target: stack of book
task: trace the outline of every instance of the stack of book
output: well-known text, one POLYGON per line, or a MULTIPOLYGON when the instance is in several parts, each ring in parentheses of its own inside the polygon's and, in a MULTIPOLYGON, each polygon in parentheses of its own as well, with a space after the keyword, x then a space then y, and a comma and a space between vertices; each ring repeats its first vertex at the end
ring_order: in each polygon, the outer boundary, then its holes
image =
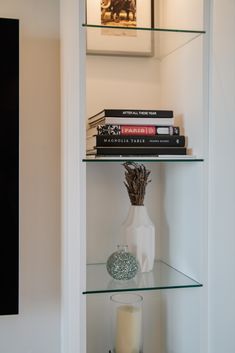
POLYGON ((186 155, 187 151, 185 144, 185 136, 180 135, 180 128, 174 125, 173 111, 169 110, 133 110, 111 109, 105 109, 95 115, 91 116, 88 120, 89 127, 87 133, 87 155, 104 156, 147 156, 186 155))

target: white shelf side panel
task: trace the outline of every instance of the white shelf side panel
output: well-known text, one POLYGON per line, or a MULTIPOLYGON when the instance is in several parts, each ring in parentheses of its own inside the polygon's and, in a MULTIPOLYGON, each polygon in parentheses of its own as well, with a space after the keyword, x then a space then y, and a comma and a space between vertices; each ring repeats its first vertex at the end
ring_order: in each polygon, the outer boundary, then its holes
POLYGON ((85 80, 84 69, 85 46, 84 37, 81 29, 81 25, 84 21, 84 5, 83 1, 79 2, 75 0, 61 0, 60 4, 61 48, 61 192, 62 196, 61 219, 62 239, 61 248, 62 266, 61 273, 61 353, 69 353, 86 352, 86 326, 85 297, 81 295, 85 284, 85 221, 85 168, 81 161, 84 153, 85 137, 83 131, 85 130, 84 117, 84 103, 85 99, 84 90, 85 80))
MULTIPOLYGON (((187 274, 200 281, 202 280, 203 247, 204 243, 203 239, 206 239, 205 228, 205 218, 204 218, 206 203, 205 196, 205 172, 204 163, 195 165, 164 165, 163 169, 164 187, 164 223, 162 231, 163 234, 161 252, 164 260, 187 274)), ((163 107, 171 105, 174 109, 176 124, 180 126, 182 133, 186 136, 187 146, 192 155, 203 158, 206 154, 206 143, 205 143, 207 124, 205 113, 203 105, 204 101, 203 56, 203 39, 197 38, 186 46, 173 53, 161 62, 161 99, 163 107)))
POLYGON ((165 181, 162 201, 164 205, 163 216, 162 220, 161 253, 162 259, 189 276, 201 282, 203 278, 203 269, 202 267, 204 254, 203 245, 205 242, 204 213, 203 176, 204 164, 192 165, 182 165, 181 166, 173 165, 164 166, 163 174, 165 181))
MULTIPOLYGON (((205 260, 207 243, 206 220, 205 222, 207 201, 205 186, 205 176, 206 170, 205 163, 194 165, 183 164, 179 166, 171 164, 164 165, 162 169, 162 176, 164 180, 163 200, 164 206, 162 225, 161 252, 162 259, 200 282, 204 283, 205 260)), ((187 138, 187 145, 193 155, 200 157, 206 157, 206 140, 208 124, 204 106, 205 84, 203 76, 204 71, 203 38, 197 38, 161 61, 161 101, 164 108, 172 105, 175 114, 176 124, 180 126, 182 132, 187 138)), ((206 296, 206 288, 197 290, 165 292, 162 295, 162 323, 166 322, 163 331, 165 335, 163 341, 165 345, 163 351, 167 353, 205 352, 205 347, 201 337, 206 330, 204 324, 207 320, 206 313, 202 310, 206 296)), ((162 17, 164 21, 177 25, 177 18, 173 18, 174 8, 173 3, 182 3, 186 1, 170 1, 164 1, 163 9, 167 15, 162 17)), ((196 24, 196 14, 200 14, 202 3, 198 2, 198 11, 194 7, 196 2, 192 1, 191 15, 187 16, 182 15, 182 29, 187 20, 192 21, 192 28, 189 24, 186 26, 193 29, 196 24)))
POLYGON ((169 353, 196 353, 201 352, 200 348, 201 344, 200 339, 201 329, 199 324, 201 320, 199 306, 200 308, 200 296, 199 294, 201 289, 182 289, 180 290, 164 291, 161 295, 161 321, 162 343, 162 350, 158 352, 169 353))
POLYGON ((174 110, 175 120, 175 125, 179 125, 183 134, 187 137, 187 146, 191 154, 195 155, 199 158, 205 156, 205 148, 204 144, 205 132, 207 125, 204 115, 203 103, 204 103, 203 95, 204 91, 203 82, 203 57, 202 53, 203 43, 203 37, 200 37, 189 43, 181 49, 176 51, 167 57, 161 63, 161 102, 163 107, 169 107, 174 110), (179 68, 176 71, 175 67, 179 68))

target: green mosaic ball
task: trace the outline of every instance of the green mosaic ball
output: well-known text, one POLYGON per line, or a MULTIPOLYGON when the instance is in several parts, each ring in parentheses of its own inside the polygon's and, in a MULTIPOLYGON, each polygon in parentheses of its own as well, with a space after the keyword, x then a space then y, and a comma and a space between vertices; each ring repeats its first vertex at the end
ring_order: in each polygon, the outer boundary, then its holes
POLYGON ((137 260, 135 256, 129 252, 127 250, 127 246, 118 246, 118 250, 112 254, 110 256, 107 261, 106 266, 107 270, 111 277, 117 280, 129 280, 135 277, 139 269, 139 265, 137 260))

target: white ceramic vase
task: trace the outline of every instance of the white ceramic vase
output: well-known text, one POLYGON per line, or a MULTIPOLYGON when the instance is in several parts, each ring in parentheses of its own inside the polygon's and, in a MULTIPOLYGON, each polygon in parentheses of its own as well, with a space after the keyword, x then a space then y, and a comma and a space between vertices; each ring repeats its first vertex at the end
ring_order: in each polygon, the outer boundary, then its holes
POLYGON ((135 255, 139 261, 140 267, 141 272, 148 272, 152 270, 154 265, 155 253, 155 227, 148 215, 147 210, 145 206, 135 206, 131 205, 128 214, 127 218, 123 224, 123 228, 125 241, 128 246, 129 251, 135 255))

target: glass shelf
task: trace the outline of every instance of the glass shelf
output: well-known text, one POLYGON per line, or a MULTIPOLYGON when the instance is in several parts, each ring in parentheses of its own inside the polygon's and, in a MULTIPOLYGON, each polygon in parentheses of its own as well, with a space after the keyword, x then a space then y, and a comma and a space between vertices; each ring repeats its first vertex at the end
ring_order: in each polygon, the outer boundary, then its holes
POLYGON ((156 261, 154 267, 153 271, 148 273, 140 273, 133 279, 125 281, 120 281, 112 279, 108 273, 106 269, 106 264, 87 264, 87 287, 83 294, 106 293, 112 292, 133 291, 143 291, 178 288, 199 287, 203 285, 182 273, 172 267, 161 261, 156 261))
POLYGON ((81 25, 84 27, 97 28, 105 28, 120 29, 124 29, 142 31, 150 31, 155 32, 153 31, 164 32, 171 32, 188 33, 203 34, 207 32, 204 30, 200 30, 182 29, 165 28, 149 27, 134 27, 116 26, 105 25, 95 24, 91 24, 85 23, 81 25))
POLYGON ((188 162, 192 163, 195 162, 203 162, 204 160, 203 158, 199 158, 188 156, 181 156, 175 157, 177 156, 165 157, 167 156, 163 157, 139 156, 134 157, 136 156, 111 157, 107 157, 103 156, 104 157, 98 157, 88 156, 81 161, 85 162, 94 163, 106 162, 104 163, 113 162, 123 162, 127 161, 144 162, 153 162, 157 163, 172 162, 188 162))
MULTIPOLYGON (((150 56, 155 57, 158 59, 162 59, 176 50, 182 47, 196 38, 206 33, 204 30, 177 29, 167 28, 126 27, 120 26, 102 25, 85 23, 82 26, 86 28, 87 34, 87 38, 98 38, 102 36, 102 45, 105 45, 105 41, 107 41, 107 45, 105 51, 106 54, 112 54, 119 55, 116 50, 114 54, 109 48, 110 44, 110 38, 123 37, 124 41, 128 41, 128 45, 132 46, 134 42, 133 51, 129 51, 126 55, 150 56), (136 46, 137 41, 139 43, 151 43, 151 49, 141 51, 138 45, 136 46), (104 35, 106 33, 109 35, 104 35)), ((93 54, 103 54, 98 48, 87 52, 93 54)), ((122 48, 120 50, 120 55, 123 55, 122 48)))

